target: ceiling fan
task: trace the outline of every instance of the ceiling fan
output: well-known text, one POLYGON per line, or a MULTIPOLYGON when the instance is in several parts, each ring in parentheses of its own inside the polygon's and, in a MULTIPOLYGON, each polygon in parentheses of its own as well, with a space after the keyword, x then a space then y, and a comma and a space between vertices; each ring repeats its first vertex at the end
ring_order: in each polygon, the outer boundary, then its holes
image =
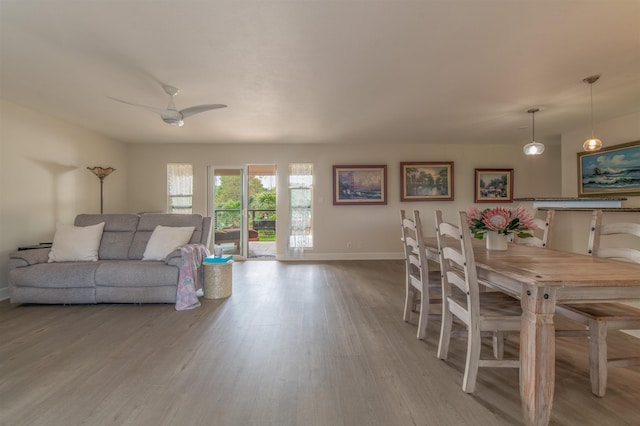
POLYGON ((227 105, 221 104, 207 104, 190 107, 181 110, 177 110, 173 101, 173 97, 179 93, 179 89, 169 85, 162 85, 163 89, 170 97, 168 105, 166 109, 157 108, 134 103, 111 97, 107 97, 113 100, 130 105, 143 108, 156 113, 160 115, 161 119, 166 123, 180 127, 184 125, 184 119, 193 115, 210 110, 228 107, 227 105))

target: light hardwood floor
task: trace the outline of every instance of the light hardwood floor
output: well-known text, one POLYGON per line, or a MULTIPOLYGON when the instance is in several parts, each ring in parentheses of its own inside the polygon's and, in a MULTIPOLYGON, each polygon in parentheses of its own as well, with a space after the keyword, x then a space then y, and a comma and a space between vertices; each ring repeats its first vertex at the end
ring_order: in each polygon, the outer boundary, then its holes
MULTIPOLYGON (((430 320, 425 341, 416 340, 416 323, 403 323, 404 267, 403 261, 358 261, 303 263, 252 261, 234 263, 233 296, 223 300, 203 299, 200 309, 178 312, 170 305, 126 305, 16 306, 0 301, 0 425, 12 425, 457 425, 522 425, 517 369, 481 369, 475 395, 464 394, 461 389, 466 339, 453 339, 448 361, 435 358, 440 319, 430 320)), ((556 395, 551 425, 640 425, 640 368, 611 370, 605 399, 591 395, 587 363, 587 343, 585 339, 561 338, 557 348, 556 395)), ((618 347, 640 353, 640 341, 617 332, 609 338, 613 357, 618 347)), ((506 355, 517 353, 517 339, 506 344, 506 355)))

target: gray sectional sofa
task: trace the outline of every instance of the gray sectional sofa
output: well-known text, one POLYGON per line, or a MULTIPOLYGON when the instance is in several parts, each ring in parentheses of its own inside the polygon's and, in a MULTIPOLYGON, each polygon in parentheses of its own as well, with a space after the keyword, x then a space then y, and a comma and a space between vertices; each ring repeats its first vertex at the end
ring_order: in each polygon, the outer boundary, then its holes
POLYGON ((204 244, 208 249, 211 236, 211 218, 195 214, 115 214, 95 215, 81 214, 76 217, 74 225, 80 228, 105 222, 98 253, 98 261, 48 263, 49 248, 18 251, 9 254, 9 284, 11 303, 71 304, 104 303, 175 303, 181 255, 179 248, 162 261, 142 260, 148 242, 156 226, 175 227, 195 226, 190 242, 204 244))

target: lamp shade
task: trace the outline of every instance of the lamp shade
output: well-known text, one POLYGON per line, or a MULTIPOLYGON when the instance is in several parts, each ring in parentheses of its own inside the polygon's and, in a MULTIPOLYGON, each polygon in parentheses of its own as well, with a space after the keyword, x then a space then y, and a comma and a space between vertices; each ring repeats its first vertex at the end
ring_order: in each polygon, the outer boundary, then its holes
POLYGON ((602 142, 600 139, 592 137, 592 138, 586 140, 583 144, 583 149, 586 151, 591 152, 600 150, 602 147, 602 142))
POLYGON ((530 156, 543 154, 542 153, 544 152, 545 148, 544 144, 537 142, 533 141, 529 143, 528 143, 523 147, 523 151, 525 155, 530 155, 530 156))
POLYGON ((110 167, 106 167, 96 166, 94 167, 87 167, 88 170, 92 172, 96 176, 97 176, 100 181, 100 214, 103 214, 103 189, 104 179, 117 169, 110 167))

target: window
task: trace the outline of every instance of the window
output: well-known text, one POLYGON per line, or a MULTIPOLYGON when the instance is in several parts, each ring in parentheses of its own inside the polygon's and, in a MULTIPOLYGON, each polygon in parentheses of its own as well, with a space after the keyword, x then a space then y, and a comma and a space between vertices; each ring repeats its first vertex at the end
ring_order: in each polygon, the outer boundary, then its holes
POLYGON ((313 164, 309 163, 296 163, 289 165, 289 201, 290 205, 289 218, 289 249, 293 252, 298 252, 308 248, 313 248, 312 215, 312 200, 313 164))
POLYGON ((192 214, 193 184, 193 168, 192 164, 183 164, 169 163, 167 166, 167 184, 168 204, 167 211, 170 213, 175 213, 192 214))

